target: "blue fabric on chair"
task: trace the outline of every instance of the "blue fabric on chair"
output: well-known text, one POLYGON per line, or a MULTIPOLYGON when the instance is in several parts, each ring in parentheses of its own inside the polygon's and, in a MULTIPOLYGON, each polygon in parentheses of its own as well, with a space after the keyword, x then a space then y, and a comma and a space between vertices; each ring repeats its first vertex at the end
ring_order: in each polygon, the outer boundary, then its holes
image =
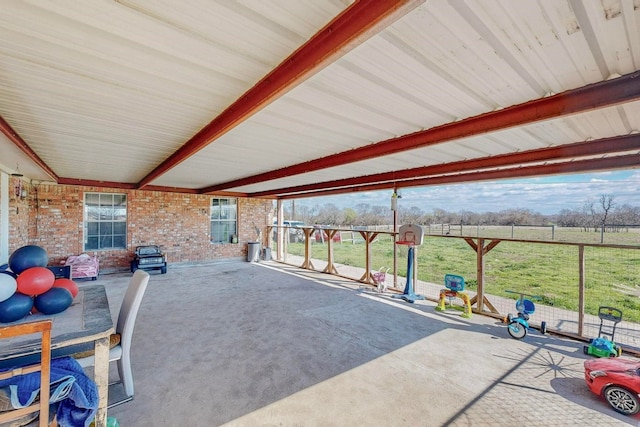
MULTIPOLYGON (((73 357, 62 357, 51 360, 51 383, 52 389, 50 403, 58 402, 57 419, 59 427, 67 427, 88 426, 94 417, 98 407, 98 393, 96 385, 90 378, 86 376, 82 368, 73 357)), ((11 378, 7 380, 0 381, 0 387, 10 387, 12 406, 17 407, 29 405, 37 396, 40 385, 40 373, 32 373, 11 378)))

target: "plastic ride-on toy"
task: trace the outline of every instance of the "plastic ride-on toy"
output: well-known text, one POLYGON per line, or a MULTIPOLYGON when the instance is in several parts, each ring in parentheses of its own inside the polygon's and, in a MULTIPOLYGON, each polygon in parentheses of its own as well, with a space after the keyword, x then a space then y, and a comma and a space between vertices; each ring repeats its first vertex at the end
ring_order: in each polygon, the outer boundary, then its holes
MULTIPOLYGON (((516 309, 519 311, 515 317, 510 313, 507 315, 506 320, 508 327, 508 331, 511 336, 516 339, 521 339, 525 337, 530 327, 529 322, 529 316, 535 312, 535 305, 531 299, 524 299, 525 296, 535 299, 540 299, 539 296, 530 295, 507 290, 504 292, 513 293, 518 293, 520 296, 516 303, 516 309)), ((540 332, 544 335, 546 332, 546 322, 542 321, 540 327, 540 332)))
POLYGON ((614 338, 616 326, 622 319, 622 314, 621 310, 607 306, 599 307, 598 315, 600 319, 600 324, 598 337, 591 340, 589 345, 583 347, 584 354, 591 355, 598 357, 619 357, 622 353, 622 348, 614 342, 614 338), (605 322, 610 322, 610 324, 605 324, 605 322))
POLYGON ((464 305, 462 308, 464 312, 460 315, 465 318, 470 318, 472 315, 471 303, 469 297, 465 291, 465 282, 462 276, 450 274, 445 274, 445 288, 440 290, 439 298, 439 302, 436 308, 437 311, 442 311, 446 310, 446 305, 445 300, 448 299, 459 298, 463 301, 464 305))

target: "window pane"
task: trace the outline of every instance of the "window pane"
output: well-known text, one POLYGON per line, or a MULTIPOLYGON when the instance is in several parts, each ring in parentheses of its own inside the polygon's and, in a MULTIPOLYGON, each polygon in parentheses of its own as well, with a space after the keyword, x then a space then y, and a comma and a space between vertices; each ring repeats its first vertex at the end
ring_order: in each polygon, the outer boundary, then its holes
POLYGON ((90 194, 86 194, 86 198, 85 203, 86 205, 97 206, 99 205, 99 194, 88 193, 90 194))
POLYGON ((114 222, 113 225, 113 233, 116 235, 125 235, 126 233, 126 223, 124 222, 114 222))
POLYGON ((211 241, 218 243, 227 243, 231 242, 231 236, 237 233, 237 199, 220 199, 214 198, 211 202, 211 241))
POLYGON ((126 249, 127 216, 126 195, 118 194, 92 193, 86 193, 85 196, 85 250, 98 249, 126 249))
POLYGON ((87 225, 87 234, 91 236, 94 236, 98 234, 99 230, 99 223, 97 222, 88 222, 87 225))
POLYGON ((112 236, 113 234, 113 223, 107 222, 103 222, 101 223, 100 224, 100 236, 104 237, 105 236, 112 236))
POLYGON ((126 246, 126 236, 122 235, 115 235, 113 239, 113 247, 116 248, 122 248, 126 246))
POLYGON ((96 237, 91 237, 87 239, 87 243, 85 245, 85 250, 94 250, 99 249, 98 246, 98 238, 96 237))
POLYGON ((110 236, 102 236, 100 239, 100 249, 106 249, 113 248, 113 240, 112 236, 108 235, 110 236))

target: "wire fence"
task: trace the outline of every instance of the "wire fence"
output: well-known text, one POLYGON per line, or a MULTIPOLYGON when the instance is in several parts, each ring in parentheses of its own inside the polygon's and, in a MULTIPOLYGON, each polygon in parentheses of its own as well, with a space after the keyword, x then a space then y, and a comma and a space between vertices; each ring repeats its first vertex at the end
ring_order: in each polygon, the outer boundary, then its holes
MULTIPOLYGON (((491 306, 496 309, 498 317, 516 312, 515 303, 519 293, 535 296, 536 311, 531 317, 532 326, 545 321, 549 330, 573 336, 596 338, 600 332, 601 320, 597 315, 599 306, 612 306, 623 311, 623 320, 616 327, 615 341, 622 346, 640 351, 640 245, 606 245, 539 241, 521 241, 495 238, 499 243, 484 254, 483 263, 484 294, 491 306), (581 300, 584 307, 581 313, 581 300)), ((438 301, 445 274, 456 274, 465 277, 466 289, 471 298, 476 295, 478 279, 478 254, 467 239, 450 236, 428 236, 421 247, 416 248, 418 279, 415 284, 415 292, 433 301, 438 301)), ((316 242, 310 246, 313 269, 359 280, 363 278, 366 255, 365 244, 335 244, 336 249, 332 255, 333 271, 326 271, 329 259, 325 244, 316 242)), ((394 278, 392 261, 393 245, 392 235, 382 230, 369 246, 372 272, 390 267, 385 279, 387 287, 403 292, 406 284, 407 247, 396 246, 398 276, 394 278)), ((300 248, 290 247, 287 262, 299 263, 300 248)), ((461 306, 462 301, 451 301, 461 306)))

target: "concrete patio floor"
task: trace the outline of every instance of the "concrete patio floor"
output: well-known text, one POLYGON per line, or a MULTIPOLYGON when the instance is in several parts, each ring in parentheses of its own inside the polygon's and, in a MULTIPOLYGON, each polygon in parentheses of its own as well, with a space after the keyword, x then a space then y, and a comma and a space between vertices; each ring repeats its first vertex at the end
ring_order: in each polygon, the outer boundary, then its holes
MULTIPOLYGON (((132 354, 136 399, 111 409, 108 414, 118 419, 122 427, 167 426, 509 426, 592 426, 639 425, 640 417, 626 417, 615 413, 604 401, 590 393, 583 381, 583 343, 534 331, 520 342, 509 337, 505 326, 491 318, 478 315, 464 320, 456 310, 437 312, 432 301, 418 301, 414 304, 361 289, 358 282, 273 262, 248 263, 238 260, 195 266, 171 266, 165 276, 153 271, 137 320, 132 354)), ((104 284, 115 319, 131 273, 101 275, 97 282, 78 282, 82 285, 104 284)))

